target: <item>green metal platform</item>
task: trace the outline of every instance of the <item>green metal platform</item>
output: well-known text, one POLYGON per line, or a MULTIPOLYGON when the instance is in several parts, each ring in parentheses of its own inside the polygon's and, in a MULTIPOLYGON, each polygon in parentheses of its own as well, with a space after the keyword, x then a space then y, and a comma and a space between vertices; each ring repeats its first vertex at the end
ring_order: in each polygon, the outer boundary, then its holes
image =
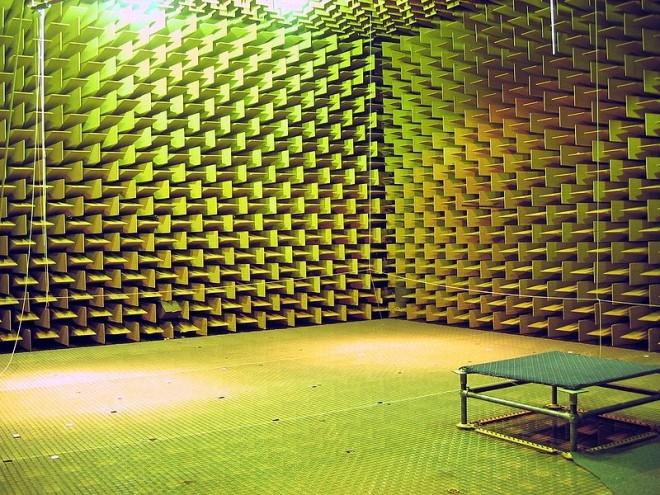
MULTIPOLYGON (((478 429, 483 432, 545 450, 556 451, 556 448, 524 439, 478 427, 491 421, 484 420, 470 423, 468 419, 468 399, 473 398, 567 421, 569 431, 568 452, 575 452, 578 447, 578 427, 588 419, 601 418, 609 423, 615 419, 605 415, 660 400, 660 392, 657 388, 653 389, 642 388, 616 382, 660 373, 660 366, 596 357, 564 352, 553 351, 533 355, 464 366, 456 371, 460 376, 461 422, 457 425, 463 429, 478 429), (528 384, 538 384, 551 386, 550 404, 543 406, 489 395, 485 393, 528 384), (634 399, 619 400, 611 399, 609 404, 585 410, 578 409, 578 396, 591 387, 600 387, 642 396, 634 399), (467 386, 469 374, 485 375, 504 379, 507 381, 474 387, 467 386), (568 395, 568 405, 559 405, 558 390, 568 395)), ((636 441, 655 435, 654 428, 649 425, 646 432, 631 434, 628 440, 636 441)), ((619 446, 625 441, 611 442, 613 446, 619 446)), ((505 418, 497 418, 498 423, 505 418)), ((607 444, 598 447, 606 448, 607 444)))

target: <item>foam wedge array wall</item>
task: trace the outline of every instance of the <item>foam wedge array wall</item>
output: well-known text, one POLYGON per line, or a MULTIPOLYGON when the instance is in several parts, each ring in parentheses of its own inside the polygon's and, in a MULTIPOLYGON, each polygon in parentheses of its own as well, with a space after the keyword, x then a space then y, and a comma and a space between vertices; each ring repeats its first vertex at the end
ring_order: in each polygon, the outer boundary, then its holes
MULTIPOLYGON (((156 9, 176 14, 183 13, 191 13, 221 18, 262 20, 266 17, 275 18, 283 22, 294 23, 316 29, 356 35, 370 40, 374 34, 381 34, 404 30, 410 30, 432 18, 444 17, 449 19, 457 7, 470 8, 477 0, 312 0, 301 6, 299 11, 286 12, 287 3, 284 2, 285 11, 278 9, 281 2, 270 0, 150 0, 156 9)), ((70 3, 83 4, 91 4, 99 0, 66 0, 70 3)), ((45 4, 55 5, 65 0, 41 0, 45 4)))
POLYGON ((13 340, 20 325, 24 347, 52 339, 66 345, 78 338, 133 340, 369 318, 382 299, 386 280, 370 273, 383 272, 384 247, 381 175, 370 159, 376 153, 368 132, 377 122, 369 104, 376 91, 368 76, 374 64, 364 40, 272 22, 199 18, 192 14, 170 19, 166 26, 125 24, 108 5, 62 2, 49 8, 46 25, 46 75, 47 215, 41 213, 42 189, 33 185, 34 152, 35 16, 11 0, 0 0, 2 26, 0 41, 0 134, 7 177, 0 204, 0 341, 13 340))
POLYGON ((455 8, 459 6, 469 8, 476 0, 312 0, 302 7, 300 12, 282 13, 272 7, 271 0, 160 0, 162 4, 173 10, 180 10, 207 13, 216 16, 246 16, 250 18, 259 18, 267 14, 290 20, 310 28, 353 34, 369 39, 376 34, 393 33, 397 31, 412 29, 431 18, 450 17, 455 8))
POLYGON ((596 15, 593 2, 579 0, 559 1, 557 55, 551 52, 548 3, 534 0, 489 4, 472 13, 464 13, 453 22, 384 44, 384 66, 387 170, 395 177, 386 194, 395 200, 395 211, 388 220, 397 233, 389 251, 397 264, 390 284, 396 287, 397 302, 391 307, 396 315, 481 328, 627 345, 660 349, 660 8, 658 1, 598 2, 596 15))
MULTIPOLYGON (((299 11, 286 12, 287 2, 283 3, 285 11, 278 9, 282 2, 267 0, 151 0, 159 9, 175 13, 192 13, 211 16, 215 18, 240 18, 258 20, 270 17, 289 23, 295 23, 311 29, 329 30, 340 33, 356 35, 370 40, 374 34, 392 33, 403 30, 410 30, 431 18, 450 17, 457 7, 470 8, 477 0, 313 0, 300 7, 299 11)), ((98 0, 65 0, 82 4, 94 2, 98 0)), ((51 5, 64 0, 50 0, 51 5)))

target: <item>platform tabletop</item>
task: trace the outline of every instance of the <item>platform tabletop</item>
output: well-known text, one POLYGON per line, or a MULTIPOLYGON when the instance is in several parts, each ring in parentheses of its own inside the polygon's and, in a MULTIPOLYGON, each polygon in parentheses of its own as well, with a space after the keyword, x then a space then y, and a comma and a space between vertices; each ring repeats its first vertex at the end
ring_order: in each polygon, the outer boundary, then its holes
POLYGON ((652 374, 660 372, 660 366, 653 364, 640 364, 611 359, 586 356, 577 354, 554 351, 516 358, 496 361, 461 367, 461 371, 471 374, 479 374, 533 383, 552 385, 571 390, 575 390, 604 383, 652 374))

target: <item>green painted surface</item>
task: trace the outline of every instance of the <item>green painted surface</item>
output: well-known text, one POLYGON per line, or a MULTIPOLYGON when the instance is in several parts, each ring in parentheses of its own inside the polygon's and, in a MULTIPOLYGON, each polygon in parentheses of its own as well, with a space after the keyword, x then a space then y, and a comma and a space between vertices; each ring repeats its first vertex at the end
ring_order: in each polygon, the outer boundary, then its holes
POLYGON ((510 359, 478 364, 462 368, 468 373, 474 373, 523 381, 558 386, 563 388, 575 390, 591 386, 595 384, 618 381, 633 377, 660 373, 660 368, 654 365, 634 363, 624 361, 599 358, 572 353, 564 353, 555 351, 510 359))
POLYGON ((656 440, 635 446, 631 446, 600 454, 578 454, 574 455, 575 462, 591 472, 610 488, 615 495, 657 495, 660 491, 659 485, 660 475, 660 442, 656 440), (631 484, 631 479, 636 480, 631 484))
MULTIPOLYGON (((147 343, 137 346, 94 347, 21 354, 0 382, 0 493, 15 494, 88 493, 208 493, 247 494, 252 493, 509 494, 513 485, 517 494, 555 493, 609 494, 597 479, 567 460, 454 427, 458 417, 457 377, 450 371, 462 365, 550 350, 597 353, 596 347, 394 320, 369 322, 147 343)), ((603 356, 638 361, 645 359, 639 352, 602 348, 603 356)), ((545 401, 546 387, 525 387, 507 393, 522 393, 527 400, 545 401)), ((470 412, 474 419, 504 412, 502 407, 476 403, 470 412)), ((638 407, 639 417, 658 420, 657 410, 638 407)), ((476 385, 489 379, 475 376, 471 381, 476 385)), ((599 402, 596 396, 584 398, 586 404, 599 402)))

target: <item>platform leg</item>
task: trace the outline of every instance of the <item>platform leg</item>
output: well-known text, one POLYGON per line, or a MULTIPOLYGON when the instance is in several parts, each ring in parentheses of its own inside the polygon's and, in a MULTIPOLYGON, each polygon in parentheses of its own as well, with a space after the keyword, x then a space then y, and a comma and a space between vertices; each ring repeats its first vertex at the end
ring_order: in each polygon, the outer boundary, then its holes
POLYGON ((578 434, 577 429, 579 421, 578 406, 578 397, 576 393, 569 393, 569 439, 570 446, 569 449, 571 453, 577 450, 578 441, 577 436, 578 434))
POLYGON ((558 408, 558 391, 557 386, 552 385, 554 386, 551 386, 551 402, 550 406, 554 408, 558 408))
POLYGON ((472 429, 475 427, 468 422, 468 405, 467 403, 468 399, 467 394, 468 388, 467 377, 467 373, 459 371, 460 387, 460 405, 461 409, 460 414, 460 423, 457 424, 457 427, 463 429, 472 429))

